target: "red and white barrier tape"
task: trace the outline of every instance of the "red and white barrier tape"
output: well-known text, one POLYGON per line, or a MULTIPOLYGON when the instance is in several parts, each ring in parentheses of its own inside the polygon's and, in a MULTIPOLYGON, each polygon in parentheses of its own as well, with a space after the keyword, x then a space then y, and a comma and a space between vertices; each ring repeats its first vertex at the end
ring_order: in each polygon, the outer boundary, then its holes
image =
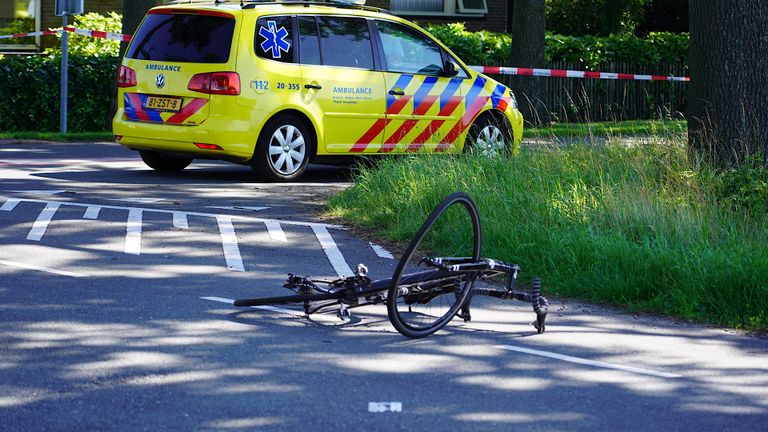
MULTIPOLYGON (((131 35, 125 35, 118 33, 94 30, 80 29, 72 27, 64 27, 64 30, 83 36, 111 40, 129 42, 131 39, 131 35)), ((0 35, 0 39, 20 38, 25 37, 46 36, 55 35, 62 32, 61 28, 55 30, 51 30, 27 33, 8 35, 0 35)))
POLYGON ((659 81, 671 81, 686 82, 690 81, 690 77, 684 77, 634 74, 597 72, 584 71, 546 69, 505 67, 485 66, 470 66, 473 70, 486 74, 516 75, 521 76, 554 77, 597 79, 622 80, 659 81))
POLYGON ((77 34, 82 36, 86 36, 96 38, 111 40, 129 42, 133 36, 123 34, 103 31, 82 29, 78 29, 73 27, 63 27, 66 31, 77 34))
MULTIPOLYGON (((474 70, 486 74, 514 75, 521 76, 553 77, 592 79, 623 80, 656 81, 669 81, 686 82, 690 81, 690 77, 632 74, 566 70, 485 66, 469 66, 474 70)), ((130 42, 132 35, 95 30, 79 29, 67 26, 63 30, 83 36, 110 40, 130 42)), ((47 30, 38 32, 0 36, 0 39, 54 35, 62 30, 47 30)))
POLYGON ((28 33, 17 34, 7 35, 0 35, 0 39, 6 39, 26 37, 45 36, 50 35, 54 35, 60 32, 60 30, 46 30, 48 31, 43 31, 28 33))

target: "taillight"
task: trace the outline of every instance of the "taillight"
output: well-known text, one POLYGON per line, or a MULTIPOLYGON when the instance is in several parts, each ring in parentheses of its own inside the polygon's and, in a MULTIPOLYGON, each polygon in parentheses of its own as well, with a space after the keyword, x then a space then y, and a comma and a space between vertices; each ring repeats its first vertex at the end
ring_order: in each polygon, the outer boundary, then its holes
POLYGON ((193 143, 199 148, 209 150, 223 150, 221 147, 215 144, 199 143, 193 143))
POLYGON ((234 72, 214 72, 210 73, 197 74, 192 77, 188 85, 188 90, 210 94, 233 95, 239 95, 241 90, 239 75, 234 72))
POLYGON ((137 85, 137 81, 136 74, 134 70, 125 66, 121 65, 119 70, 117 84, 118 87, 132 87, 137 85))

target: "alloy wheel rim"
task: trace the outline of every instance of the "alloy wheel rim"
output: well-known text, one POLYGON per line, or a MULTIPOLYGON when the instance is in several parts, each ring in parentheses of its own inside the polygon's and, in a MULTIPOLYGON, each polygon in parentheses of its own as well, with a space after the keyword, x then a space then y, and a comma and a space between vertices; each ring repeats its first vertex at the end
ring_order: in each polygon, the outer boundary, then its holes
POLYGON ((502 153, 506 146, 506 141, 503 132, 497 127, 493 125, 488 125, 482 129, 478 136, 476 143, 476 147, 482 155, 491 157, 496 156, 502 153))
POLYGON ((291 175, 298 171, 301 167, 306 156, 306 146, 304 138, 300 131, 294 125, 285 125, 278 128, 273 134, 270 140, 269 151, 270 162, 274 170, 283 175, 291 175))

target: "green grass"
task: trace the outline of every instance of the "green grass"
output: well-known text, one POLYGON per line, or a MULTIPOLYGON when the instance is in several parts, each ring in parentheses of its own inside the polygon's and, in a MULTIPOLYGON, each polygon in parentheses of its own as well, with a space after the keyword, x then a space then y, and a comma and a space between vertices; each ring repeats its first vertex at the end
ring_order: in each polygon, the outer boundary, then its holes
POLYGON ((665 120, 635 120, 630 121, 591 123, 554 123, 550 126, 538 128, 524 128, 524 137, 529 138, 554 137, 580 137, 584 136, 597 137, 638 136, 678 136, 687 132, 687 121, 665 120))
POLYGON ((110 132, 84 132, 63 134, 56 132, 0 132, 0 139, 31 140, 39 140, 61 142, 92 141, 114 141, 114 135, 110 132))
POLYGON ((467 155, 430 157, 426 155, 388 159, 373 168, 362 168, 353 186, 329 201, 329 212, 391 240, 407 242, 433 207, 444 197, 455 190, 467 191, 479 205, 484 231, 483 255, 521 264, 527 277, 542 276, 547 292, 580 299, 623 306, 632 311, 646 311, 734 327, 761 330, 768 329, 768 221, 768 171, 752 168, 741 174, 715 171, 689 159, 682 138, 636 146, 578 146, 561 149, 524 148, 518 157, 491 160, 467 155))

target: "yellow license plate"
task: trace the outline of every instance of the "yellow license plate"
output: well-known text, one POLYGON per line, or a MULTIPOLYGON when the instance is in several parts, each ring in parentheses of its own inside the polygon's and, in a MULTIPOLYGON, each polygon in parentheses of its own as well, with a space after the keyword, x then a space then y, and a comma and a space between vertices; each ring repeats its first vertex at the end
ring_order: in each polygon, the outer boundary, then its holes
POLYGON ((177 112, 181 110, 182 104, 182 98, 174 98, 164 97, 148 96, 144 105, 144 109, 149 109, 157 111, 172 112, 177 112))

